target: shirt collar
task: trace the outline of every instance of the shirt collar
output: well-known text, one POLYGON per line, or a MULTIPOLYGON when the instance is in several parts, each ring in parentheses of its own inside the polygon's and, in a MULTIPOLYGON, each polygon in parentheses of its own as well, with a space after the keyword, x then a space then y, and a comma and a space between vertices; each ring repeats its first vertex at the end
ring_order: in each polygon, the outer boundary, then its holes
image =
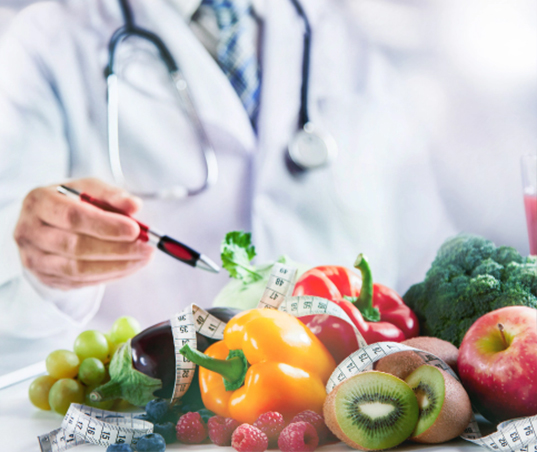
MULTIPOLYGON (((203 0, 169 0, 183 18, 188 22, 191 20, 193 15, 197 11, 201 4, 203 0)), ((264 12, 265 0, 252 0, 253 9, 256 16, 262 19, 265 15, 264 12)))

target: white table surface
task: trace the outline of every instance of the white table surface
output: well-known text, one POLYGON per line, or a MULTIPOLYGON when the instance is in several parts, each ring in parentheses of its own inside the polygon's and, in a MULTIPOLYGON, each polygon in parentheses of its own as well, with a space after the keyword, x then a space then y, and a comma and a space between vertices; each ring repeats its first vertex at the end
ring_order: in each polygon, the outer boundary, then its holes
MULTIPOLYGON (((27 393, 32 379, 27 380, 0 390, 0 452, 40 452, 37 436, 47 433, 59 427, 62 420, 61 416, 52 412, 39 410, 30 403, 27 393)), ((433 446, 429 446, 406 443, 392 450, 396 452, 419 450, 425 452, 477 452, 484 449, 462 439, 457 439, 449 442, 433 446)), ((167 450, 206 451, 231 452, 235 450, 230 447, 219 447, 209 444, 191 446, 177 443, 168 446, 167 450)), ((318 451, 349 451, 353 450, 342 443, 336 443, 317 448, 318 451)), ((77 452, 104 452, 106 448, 90 445, 83 445, 71 449, 77 452)))

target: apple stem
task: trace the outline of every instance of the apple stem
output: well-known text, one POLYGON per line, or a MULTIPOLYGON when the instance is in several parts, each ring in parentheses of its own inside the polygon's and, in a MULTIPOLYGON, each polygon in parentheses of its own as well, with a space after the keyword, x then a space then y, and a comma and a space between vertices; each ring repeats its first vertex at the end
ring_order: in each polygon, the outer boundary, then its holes
POLYGON ((500 332, 500 334, 504 347, 507 348, 508 346, 508 345, 504 332, 504 328, 503 324, 499 323, 498 322, 497 326, 500 332))

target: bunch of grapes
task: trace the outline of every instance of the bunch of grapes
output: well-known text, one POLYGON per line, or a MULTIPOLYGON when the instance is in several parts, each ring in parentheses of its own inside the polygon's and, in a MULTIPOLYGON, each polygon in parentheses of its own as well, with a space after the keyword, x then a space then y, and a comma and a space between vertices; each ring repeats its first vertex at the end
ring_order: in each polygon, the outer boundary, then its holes
POLYGON ((108 365, 115 351, 125 342, 140 332, 141 328, 137 320, 129 316, 125 316, 117 319, 113 324, 109 333, 103 333, 96 330, 86 330, 79 334, 75 340, 72 351, 63 349, 51 352, 46 359, 46 367, 48 374, 36 378, 29 387, 29 398, 33 405, 44 410, 52 410, 60 414, 65 415, 71 403, 79 403, 104 409, 113 409, 116 401, 92 402, 89 396, 93 389, 109 380, 108 365))

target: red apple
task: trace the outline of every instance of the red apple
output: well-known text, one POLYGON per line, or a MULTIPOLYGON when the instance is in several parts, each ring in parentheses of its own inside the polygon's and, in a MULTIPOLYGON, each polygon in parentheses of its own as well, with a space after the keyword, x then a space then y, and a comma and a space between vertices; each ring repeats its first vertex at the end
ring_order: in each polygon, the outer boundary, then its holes
POLYGON ((537 309, 523 306, 509 306, 491 312, 477 319, 464 336, 459 350, 458 369, 461 381, 468 392, 475 406, 484 417, 494 422, 537 414, 537 309))

